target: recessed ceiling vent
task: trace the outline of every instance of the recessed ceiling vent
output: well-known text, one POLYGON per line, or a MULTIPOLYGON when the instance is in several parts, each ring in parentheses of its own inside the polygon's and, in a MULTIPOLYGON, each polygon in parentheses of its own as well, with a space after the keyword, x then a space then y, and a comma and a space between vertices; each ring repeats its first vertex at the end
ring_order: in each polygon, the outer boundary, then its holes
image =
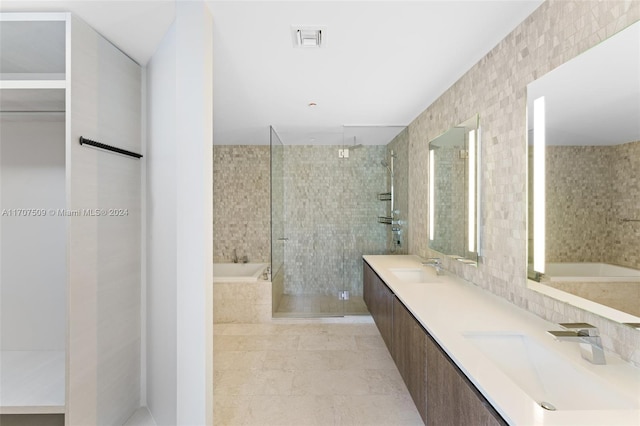
POLYGON ((291 26, 292 30, 293 44, 294 47, 309 48, 318 48, 322 46, 323 40, 323 35, 324 30, 322 27, 314 26, 291 26))

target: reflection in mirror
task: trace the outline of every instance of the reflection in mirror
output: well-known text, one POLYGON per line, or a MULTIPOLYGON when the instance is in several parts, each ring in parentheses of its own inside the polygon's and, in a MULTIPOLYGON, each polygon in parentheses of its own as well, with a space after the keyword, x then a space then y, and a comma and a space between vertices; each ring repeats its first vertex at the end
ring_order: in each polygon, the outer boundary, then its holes
POLYGON ((477 263, 477 173, 479 137, 478 116, 476 115, 463 123, 452 128, 429 143, 429 248, 468 263, 477 263))
POLYGON ((547 293, 546 287, 555 288, 547 294, 554 294, 581 307, 618 321, 632 322, 640 313, 640 21, 528 85, 527 94, 529 161, 529 278, 544 285, 531 283, 532 287, 547 293), (565 299, 564 292, 573 295, 565 299))

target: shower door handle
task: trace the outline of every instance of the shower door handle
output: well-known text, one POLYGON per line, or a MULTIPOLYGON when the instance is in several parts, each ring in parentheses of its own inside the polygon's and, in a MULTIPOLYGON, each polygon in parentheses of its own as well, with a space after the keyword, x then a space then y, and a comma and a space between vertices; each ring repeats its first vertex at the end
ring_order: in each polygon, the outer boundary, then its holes
POLYGON ((276 239, 279 241, 288 241, 289 239, 285 237, 281 237, 281 238, 276 239))

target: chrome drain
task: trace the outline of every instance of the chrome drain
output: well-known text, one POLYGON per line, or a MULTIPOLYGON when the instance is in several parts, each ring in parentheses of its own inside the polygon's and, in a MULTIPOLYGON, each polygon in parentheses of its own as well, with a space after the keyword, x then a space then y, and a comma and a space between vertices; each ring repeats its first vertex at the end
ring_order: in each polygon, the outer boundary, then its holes
POLYGON ((545 401, 541 401, 543 402, 540 402, 540 405, 543 409, 551 411, 555 411, 556 409, 556 407, 550 403, 545 401))

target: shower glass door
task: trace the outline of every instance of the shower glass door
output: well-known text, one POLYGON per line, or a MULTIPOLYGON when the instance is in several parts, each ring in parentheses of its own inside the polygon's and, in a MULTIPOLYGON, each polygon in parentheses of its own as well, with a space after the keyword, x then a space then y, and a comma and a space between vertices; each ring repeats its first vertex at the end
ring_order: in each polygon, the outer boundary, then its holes
POLYGON ((314 317, 368 314, 362 296, 362 255, 370 254, 401 253, 407 248, 404 239, 408 197, 407 160, 408 136, 403 127, 344 126, 320 131, 313 131, 290 128, 271 129, 271 213, 273 289, 273 312, 275 317, 314 317), (391 181, 390 169, 395 179, 394 208, 386 195, 391 181), (380 223, 380 218, 393 217, 393 223, 380 223), (393 250, 388 249, 391 240, 393 250), (395 163, 395 168, 386 165, 395 163))
POLYGON ((285 259, 285 246, 287 239, 285 234, 284 219, 284 145, 273 128, 271 126, 270 131, 270 170, 271 214, 271 271, 272 293, 272 314, 276 313, 282 299, 284 293, 285 259))
POLYGON ((320 317, 344 315, 344 245, 345 225, 342 220, 346 200, 343 193, 345 159, 341 154, 343 147, 342 127, 336 129, 317 132, 302 131, 298 129, 271 130, 272 202, 272 261, 274 274, 274 317, 320 317), (278 281, 277 268, 282 257, 282 282, 278 281))

